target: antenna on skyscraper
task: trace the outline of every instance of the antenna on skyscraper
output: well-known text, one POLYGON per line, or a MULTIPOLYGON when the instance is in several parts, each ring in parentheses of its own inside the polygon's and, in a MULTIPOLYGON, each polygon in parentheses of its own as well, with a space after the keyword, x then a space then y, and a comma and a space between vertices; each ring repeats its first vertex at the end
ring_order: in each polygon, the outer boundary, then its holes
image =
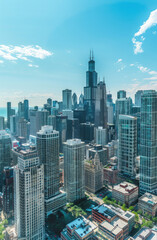
POLYGON ((94 60, 94 53, 92 49, 92 60, 94 60))
POLYGON ((90 55, 89 59, 91 62, 92 58, 92 51, 90 49, 90 55))

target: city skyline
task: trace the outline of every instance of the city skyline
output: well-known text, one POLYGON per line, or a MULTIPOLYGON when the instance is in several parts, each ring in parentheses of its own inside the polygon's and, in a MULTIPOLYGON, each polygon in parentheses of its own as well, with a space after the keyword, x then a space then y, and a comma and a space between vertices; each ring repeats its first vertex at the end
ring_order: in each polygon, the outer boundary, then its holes
POLYGON ((99 1, 80 1, 78 2, 66 0, 64 2, 47 0, 44 6, 41 1, 35 2, 20 3, 16 0, 7 7, 5 2, 1 3, 0 28, 1 37, 0 46, 0 54, 1 90, 0 107, 6 107, 6 102, 11 101, 14 107, 25 98, 30 100, 30 106, 39 105, 41 107, 49 96, 53 99, 61 100, 62 89, 70 89, 79 96, 83 90, 86 81, 85 76, 90 49, 94 50, 94 56, 96 63, 96 70, 98 73, 98 81, 105 77, 107 92, 112 92, 114 100, 116 97, 116 91, 122 89, 126 90, 128 96, 133 97, 137 89, 157 89, 157 69, 155 63, 156 50, 155 46, 156 40, 157 9, 155 0, 149 2, 145 0, 129 1, 99 1))

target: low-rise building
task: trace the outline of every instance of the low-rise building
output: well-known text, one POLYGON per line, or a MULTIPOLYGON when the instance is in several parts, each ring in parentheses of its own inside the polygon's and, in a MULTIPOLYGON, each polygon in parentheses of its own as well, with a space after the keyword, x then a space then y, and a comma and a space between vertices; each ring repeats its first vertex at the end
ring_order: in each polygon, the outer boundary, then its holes
POLYGON ((112 196, 115 200, 119 201, 123 204, 126 204, 127 206, 131 206, 131 205, 136 203, 138 198, 138 187, 136 185, 126 182, 122 182, 124 183, 121 183, 115 186, 114 187, 112 191, 112 196))
POLYGON ((93 236, 94 238, 94 234, 97 228, 97 226, 95 224, 83 217, 81 217, 74 220, 74 221, 66 225, 66 227, 61 233, 61 240, 79 240, 92 239, 93 236))
POLYGON ((126 239, 127 236, 128 238, 129 232, 129 228, 128 223, 118 217, 115 218, 115 219, 110 222, 110 223, 106 221, 102 222, 99 226, 99 231, 106 235, 107 238, 110 239, 120 240, 121 239, 126 239))
POLYGON ((144 227, 143 228, 139 230, 133 238, 133 240, 156 240, 157 238, 157 230, 151 229, 144 227))
POLYGON ((157 214, 157 196, 154 195, 149 193, 146 193, 140 197, 138 201, 138 209, 142 210, 144 212, 142 213, 147 213, 151 215, 152 216, 156 216, 157 214))
POLYGON ((108 205, 102 204, 104 205, 98 205, 98 206, 93 208, 92 213, 92 218, 94 221, 99 223, 99 224, 105 221, 109 222, 110 223, 116 219, 117 219, 117 217, 128 224, 128 231, 131 232, 133 227, 135 223, 135 215, 129 211, 123 211, 122 209, 115 207, 111 206, 113 205, 108 205))

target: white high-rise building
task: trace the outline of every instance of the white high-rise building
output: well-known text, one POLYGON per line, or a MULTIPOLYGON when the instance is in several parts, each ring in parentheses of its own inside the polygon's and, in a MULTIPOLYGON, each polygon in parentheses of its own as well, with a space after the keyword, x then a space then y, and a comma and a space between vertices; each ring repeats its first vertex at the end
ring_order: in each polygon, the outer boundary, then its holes
POLYGON ((95 140, 96 144, 102 145, 103 146, 107 144, 107 130, 104 128, 100 126, 97 128, 96 127, 95 134, 95 140))
POLYGON ((79 139, 69 139, 71 140, 67 140, 64 144, 64 184, 65 190, 67 194, 67 201, 70 202, 84 198, 85 194, 85 183, 84 166, 85 148, 85 144, 79 139))
POLYGON ((52 126, 43 126, 39 132, 37 134, 37 149, 40 160, 41 163, 44 164, 44 181, 45 203, 45 215, 46 217, 65 205, 66 203, 66 195, 64 192, 60 192, 59 189, 59 184, 60 180, 59 173, 59 132, 55 130, 54 131, 52 126))
POLYGON ((120 172, 129 176, 131 176, 130 177, 135 175, 135 171, 137 152, 137 118, 132 116, 124 115, 119 115, 119 122, 118 129, 119 127, 118 136, 119 140, 118 149, 118 156, 119 170, 120 172))
POLYGON ((40 164, 38 155, 35 148, 30 148, 26 150, 19 150, 18 165, 14 167, 14 177, 15 201, 14 206, 15 222, 18 239, 33 240, 45 240, 45 226, 44 203, 44 165, 40 164))

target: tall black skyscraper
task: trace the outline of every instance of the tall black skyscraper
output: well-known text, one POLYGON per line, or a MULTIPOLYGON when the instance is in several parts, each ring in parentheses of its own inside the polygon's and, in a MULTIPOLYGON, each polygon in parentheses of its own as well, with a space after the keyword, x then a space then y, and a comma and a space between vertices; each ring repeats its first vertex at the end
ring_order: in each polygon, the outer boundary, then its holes
POLYGON ((92 54, 90 51, 90 59, 88 63, 88 71, 86 73, 86 87, 84 87, 84 104, 86 112, 86 121, 94 123, 95 109, 96 90, 97 86, 97 72, 95 70, 95 63, 93 55, 93 51, 92 54))

